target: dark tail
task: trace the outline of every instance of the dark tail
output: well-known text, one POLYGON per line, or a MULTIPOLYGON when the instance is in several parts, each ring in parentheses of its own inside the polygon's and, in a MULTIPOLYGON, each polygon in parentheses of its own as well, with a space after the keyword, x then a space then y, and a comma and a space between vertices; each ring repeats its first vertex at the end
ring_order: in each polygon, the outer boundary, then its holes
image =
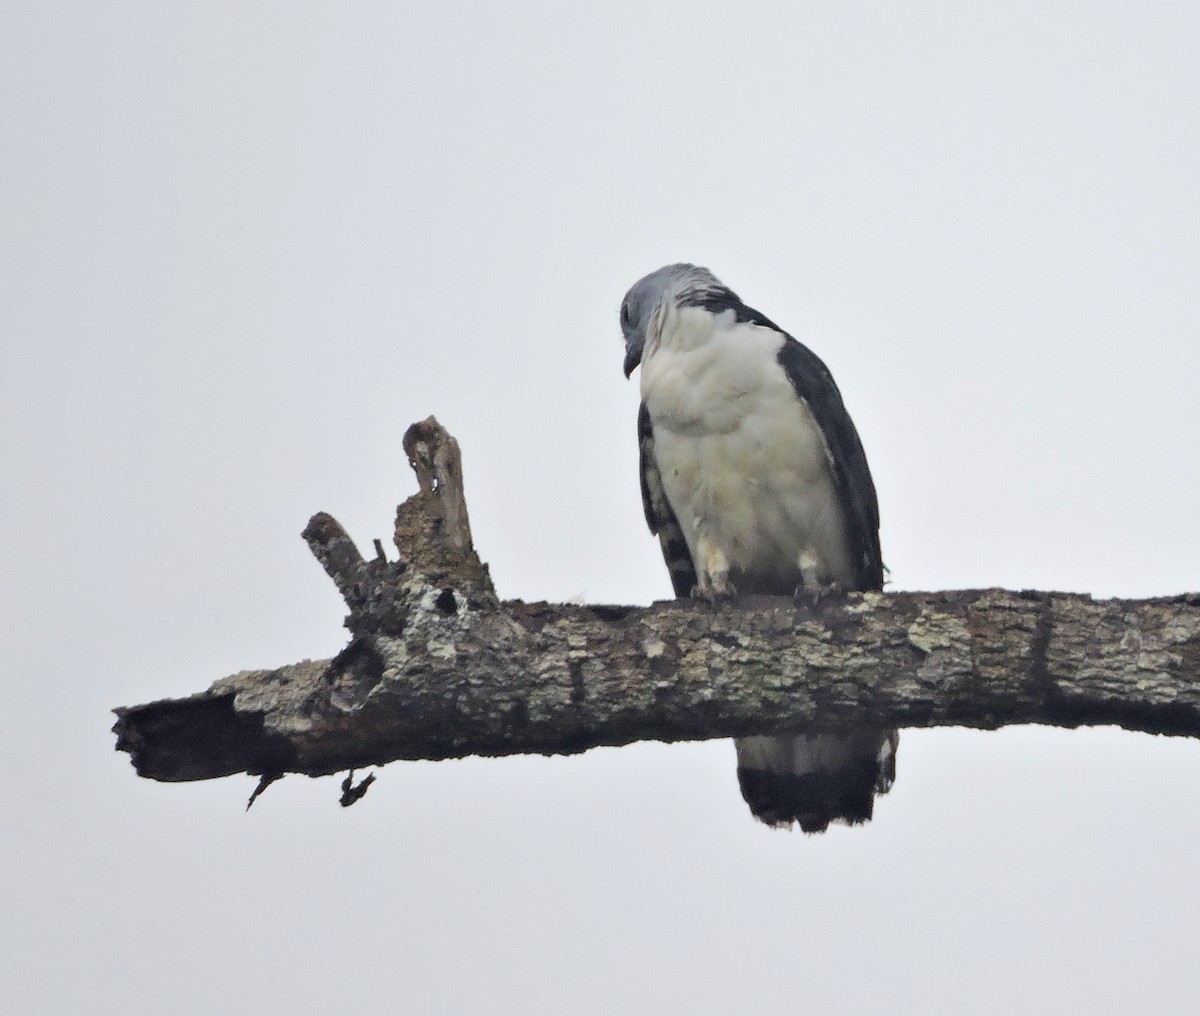
POLYGON ((859 730, 843 734, 760 736, 736 740, 739 782, 743 796, 755 817, 774 827, 789 827, 796 821, 805 833, 823 832, 831 822, 858 824, 871 819, 875 795, 887 792, 894 780, 899 731, 859 730))

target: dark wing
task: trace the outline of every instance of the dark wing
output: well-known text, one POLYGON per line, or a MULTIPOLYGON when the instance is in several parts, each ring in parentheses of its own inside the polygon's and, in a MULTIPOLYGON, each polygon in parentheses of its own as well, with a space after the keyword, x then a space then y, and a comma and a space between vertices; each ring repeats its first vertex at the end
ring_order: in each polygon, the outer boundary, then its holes
MULTIPOLYGON (((863 590, 881 590, 883 583, 883 569, 879 538, 879 514, 876 493, 862 444, 832 376, 823 362, 805 346, 782 331, 785 341, 778 354, 778 359, 798 396, 805 401, 822 431, 829 451, 834 482, 842 507, 856 570, 856 588, 863 590)), ((749 320, 777 329, 761 316, 749 320)))
POLYGON ((695 302, 715 313, 734 311, 736 321, 766 327, 782 335, 785 341, 777 357, 798 396, 806 402, 823 433, 830 455, 835 486, 842 506, 856 572, 856 587, 861 590, 882 589, 883 571, 879 539, 879 515, 876 493, 861 442, 831 374, 819 357, 756 310, 745 305, 732 291, 723 288, 700 295, 695 302))
POLYGON ((676 516, 667 499, 654 453, 654 441, 651 421, 646 405, 642 404, 639 411, 638 424, 641 487, 644 511, 650 531, 658 536, 664 559, 669 571, 674 591, 677 597, 688 597, 697 583, 696 572, 682 531, 676 516))

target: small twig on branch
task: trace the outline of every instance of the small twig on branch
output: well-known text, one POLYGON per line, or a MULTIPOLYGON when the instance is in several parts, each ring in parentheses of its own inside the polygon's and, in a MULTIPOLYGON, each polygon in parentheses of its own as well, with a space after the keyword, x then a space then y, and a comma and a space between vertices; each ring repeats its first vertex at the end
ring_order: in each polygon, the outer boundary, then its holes
POLYGON ((363 797, 376 778, 374 773, 369 774, 356 787, 353 783, 354 772, 353 768, 342 782, 341 787, 342 792, 339 802, 342 807, 349 807, 363 797))
POLYGON ((646 608, 497 602, 490 578, 471 545, 457 443, 431 418, 409 429, 404 445, 422 488, 397 511, 396 541, 401 561, 363 560, 335 519, 315 515, 304 536, 348 603, 351 642, 336 658, 232 675, 197 696, 117 709, 118 749, 128 751, 140 775, 167 781, 205 779, 238 772, 322 775, 398 760, 526 753, 568 753, 645 739, 670 741, 858 725, 882 727, 1117 724, 1135 730, 1200 737, 1200 594, 1148 600, 1094 601, 1083 595, 997 590, 833 595, 812 606, 774 597, 751 597, 729 606, 673 600, 646 608))
POLYGON ((283 773, 269 773, 261 776, 259 781, 247 802, 245 810, 248 812, 260 795, 273 783, 283 778, 283 773))

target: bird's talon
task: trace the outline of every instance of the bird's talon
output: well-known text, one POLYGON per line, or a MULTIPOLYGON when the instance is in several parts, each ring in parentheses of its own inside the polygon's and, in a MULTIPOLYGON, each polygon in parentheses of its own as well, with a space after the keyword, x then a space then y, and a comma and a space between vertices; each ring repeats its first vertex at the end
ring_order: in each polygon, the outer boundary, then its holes
POLYGON ((796 588, 792 598, 797 602, 806 603, 813 607, 818 607, 826 596, 839 593, 843 590, 837 582, 826 585, 807 586, 802 584, 796 588))
POLYGON ((710 586, 702 589, 699 585, 693 586, 690 595, 692 599, 702 599, 714 605, 721 603, 730 603, 736 600, 738 596, 737 588, 731 583, 726 583, 720 587, 710 586))

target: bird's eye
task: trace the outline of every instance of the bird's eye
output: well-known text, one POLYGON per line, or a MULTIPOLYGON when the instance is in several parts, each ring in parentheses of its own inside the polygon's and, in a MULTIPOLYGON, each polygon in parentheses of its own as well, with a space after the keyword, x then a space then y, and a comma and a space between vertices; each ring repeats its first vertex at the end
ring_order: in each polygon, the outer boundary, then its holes
POLYGON ((620 312, 620 321, 622 326, 628 326, 630 323, 630 317, 629 306, 627 303, 623 303, 620 312))

